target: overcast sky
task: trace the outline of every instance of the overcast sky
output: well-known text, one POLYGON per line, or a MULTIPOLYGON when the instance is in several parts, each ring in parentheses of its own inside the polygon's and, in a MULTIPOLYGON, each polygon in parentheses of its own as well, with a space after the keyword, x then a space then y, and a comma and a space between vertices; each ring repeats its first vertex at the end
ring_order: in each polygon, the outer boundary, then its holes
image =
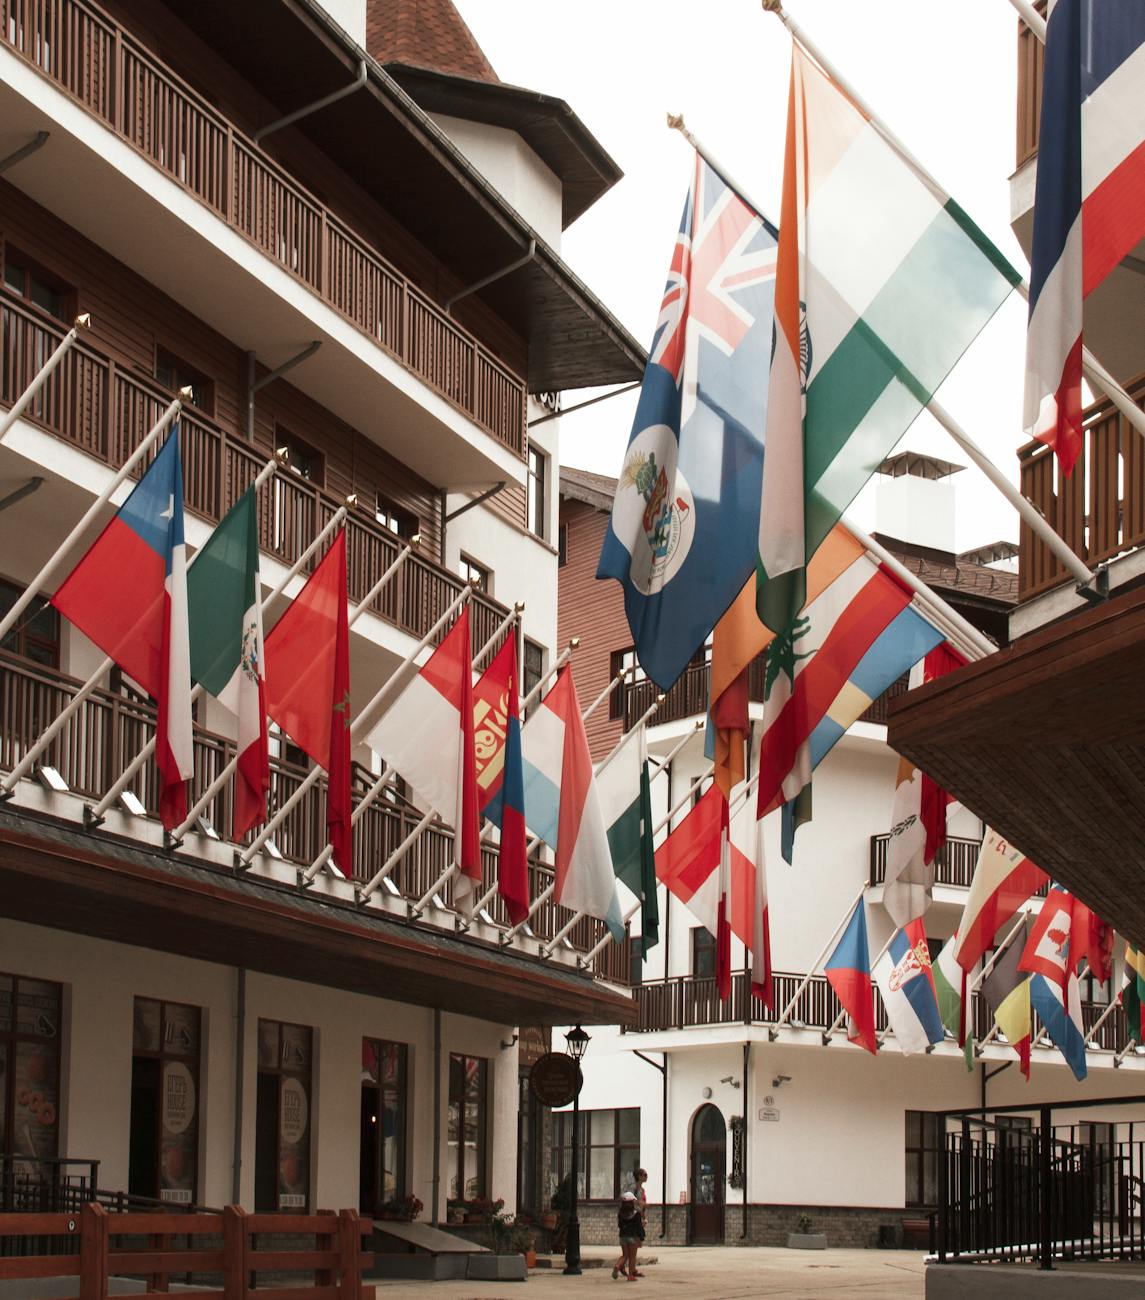
MULTIPOLYGON (((665 111, 681 112, 704 146, 770 216, 779 208, 791 39, 778 19, 748 0, 454 0, 502 80, 564 97, 625 171, 623 180, 564 234, 564 258, 643 344, 649 344, 689 178, 690 150, 681 136, 665 126, 665 111)), ((1028 268, 1009 226, 1009 184, 1015 156, 1016 13, 1006 0, 788 0, 788 11, 1022 272, 1028 268)), ((1012 294, 944 387, 939 398, 1016 483, 1026 305, 1012 294)), ((625 395, 562 420, 562 462, 616 475, 628 440, 635 399, 625 395)), ((1017 537, 1017 515, 972 468, 957 478, 957 548, 1017 537)), ((948 436, 924 413, 900 445, 966 463, 948 436)), ((869 487, 851 510, 857 523, 874 526, 873 495, 869 487)))

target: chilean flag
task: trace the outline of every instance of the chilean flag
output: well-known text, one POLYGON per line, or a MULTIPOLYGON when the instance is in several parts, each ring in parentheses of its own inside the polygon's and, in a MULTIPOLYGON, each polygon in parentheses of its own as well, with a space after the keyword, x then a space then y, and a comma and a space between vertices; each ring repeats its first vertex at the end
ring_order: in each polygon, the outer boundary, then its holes
POLYGON ((860 899, 843 934, 824 967, 824 972, 848 1017, 847 1032, 848 1041, 857 1044, 873 1054, 877 1053, 872 986, 864 899, 860 899))
POLYGON ((1069 475, 1081 449, 1082 302, 1145 235, 1145 7, 1140 0, 1058 0, 1051 10, 1047 30, 1031 263, 1024 418, 1026 432, 1054 449, 1064 474, 1069 475))
POLYGON ((157 702, 156 760, 161 776, 160 813, 165 828, 174 829, 186 816, 186 780, 193 774, 193 751, 182 473, 176 426, 140 482, 53 597, 52 603, 157 702))

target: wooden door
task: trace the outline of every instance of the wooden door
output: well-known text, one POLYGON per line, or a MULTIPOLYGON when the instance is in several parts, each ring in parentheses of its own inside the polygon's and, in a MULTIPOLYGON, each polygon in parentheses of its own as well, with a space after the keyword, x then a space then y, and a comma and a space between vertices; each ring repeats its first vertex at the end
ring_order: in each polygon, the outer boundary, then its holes
POLYGON ((717 1107, 707 1103, 693 1117, 691 1136, 691 1219, 689 1244, 722 1244, 724 1236, 724 1213, 727 1145, 725 1120, 717 1107))

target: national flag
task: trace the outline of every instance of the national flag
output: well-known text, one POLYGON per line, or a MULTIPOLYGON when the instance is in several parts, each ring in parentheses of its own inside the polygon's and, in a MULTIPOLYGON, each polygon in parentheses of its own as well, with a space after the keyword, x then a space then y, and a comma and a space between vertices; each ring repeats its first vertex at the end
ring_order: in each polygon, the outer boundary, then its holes
POLYGON ((775 231, 697 154, 655 334, 596 576, 621 581, 635 651, 648 677, 668 690, 753 571, 761 484, 775 265, 775 231))
POLYGON ((229 510, 196 555, 187 575, 191 677, 236 717, 237 765, 232 816, 232 837, 236 842, 266 818, 266 804, 270 783, 265 693, 265 662, 260 590, 257 490, 252 484, 229 510))
POLYGON ((770 922, 762 821, 755 816, 755 810, 750 799, 746 799, 731 820, 731 837, 733 853, 732 870, 734 879, 737 852, 750 856, 755 868, 755 890, 751 901, 752 935, 750 946, 752 954, 751 988, 753 996, 761 1000, 766 1008, 774 1009, 774 992, 770 942, 770 922))
POLYGON ((1145 1040, 1145 954, 1127 942, 1124 962, 1122 986, 1120 995, 1126 1016, 1128 1038, 1139 1043, 1145 1040))
POLYGON ((850 726, 889 685, 943 639, 941 634, 911 603, 911 593, 863 551, 799 616, 796 622, 768 645, 765 678, 764 728, 759 757, 758 809, 760 816, 797 795, 809 779, 812 770, 850 726))
POLYGON ((969 1027, 970 981, 971 975, 959 965, 954 956, 958 938, 957 933, 944 943, 932 965, 932 971, 940 1015, 943 1023, 963 1050, 967 1070, 972 1072, 974 1065, 973 1034, 969 1027))
POLYGON ((500 792, 503 781, 511 697, 511 683, 519 680, 516 628, 509 630, 496 654, 473 686, 475 741, 475 763, 479 805, 483 813, 500 792))
POLYGON ((1064 991, 1072 964, 1069 951, 1073 901, 1072 897, 1064 891, 1056 887, 1047 894, 1020 958, 1019 966, 1021 970, 1040 974, 1054 982, 1064 991))
POLYGON ((1019 968, 1025 945, 1024 931, 1012 939, 981 984, 981 992, 994 1015, 995 1023, 1006 1040, 1017 1052, 1022 1073, 1029 1081, 1030 1075, 1031 1023, 1030 987, 1028 974, 1019 968))
POLYGON ((1081 1081, 1087 1077, 1085 1034, 1082 1017, 1078 976, 1071 973, 1064 987, 1055 980, 1038 973, 1032 973, 1029 980, 1031 1007, 1040 1019, 1051 1041, 1062 1053, 1077 1080, 1081 1081))
POLYGON ((806 600, 805 567, 833 526, 1020 278, 951 198, 910 167, 853 101, 840 91, 797 43, 793 47, 775 296, 775 339, 766 427, 766 454, 759 519, 758 604, 760 620, 778 633, 791 626, 806 600))
POLYGON ((903 1055, 912 1055, 944 1040, 944 1027, 939 1012, 928 944, 921 920, 916 919, 896 931, 887 950, 877 962, 873 977, 878 985, 891 1029, 903 1055))
POLYGON ((958 931, 959 941, 954 955, 965 970, 971 971, 992 945, 998 928, 1006 923, 1029 898, 1048 882, 1048 875, 993 830, 987 827, 958 931))
MULTIPOLYGON (((921 790, 921 814, 926 833, 925 856, 927 861, 933 862, 938 851, 945 845, 947 836, 947 810, 953 802, 952 796, 934 781, 927 773, 923 772, 921 790)), ((943 642, 927 653, 923 661, 922 683, 927 683, 965 666, 967 662, 963 655, 952 647, 948 642, 943 642)))
POLYGON ((783 803, 781 810, 781 855, 788 865, 793 865, 794 843, 795 835, 799 828, 813 819, 813 802, 812 785, 809 780, 794 798, 783 803))
POLYGON ((860 898, 840 939, 824 967, 824 973, 848 1017, 847 1039, 873 1054, 877 1053, 872 986, 864 899, 860 898))
POLYGON ((454 895, 468 895, 471 881, 481 883, 482 869, 479 839, 479 808, 474 727, 475 718, 469 609, 465 606, 442 641, 378 721, 366 742, 402 775, 419 798, 454 826, 454 861, 459 870, 454 895))
POLYGON ((1102 920, 1074 894, 1072 900, 1070 943, 1071 969, 1079 971, 1082 960, 1088 961, 1089 969, 1095 979, 1102 983, 1109 981, 1112 971, 1112 957, 1114 934, 1113 928, 1102 920))
POLYGON ((161 776, 160 817, 169 831, 186 817, 186 781, 193 773, 193 742, 189 656, 182 472, 177 425, 138 484, 52 598, 52 604, 156 701, 156 762, 161 776))
POLYGON ((1023 425, 1028 434, 1055 449, 1062 472, 1068 476, 1083 446, 1081 402, 1083 302, 1145 235, 1145 6, 1137 0, 1059 0, 1051 9, 1047 27, 1034 212, 1023 425))
POLYGON ((626 735, 597 778, 597 787, 615 874, 641 904, 641 948, 643 957, 657 943, 659 924, 649 769, 645 729, 642 725, 626 735))
POLYGON ((268 716, 327 773, 327 833, 336 866, 347 877, 353 872, 351 816, 349 641, 347 599, 345 530, 341 530, 298 595, 266 637, 265 697, 268 716))

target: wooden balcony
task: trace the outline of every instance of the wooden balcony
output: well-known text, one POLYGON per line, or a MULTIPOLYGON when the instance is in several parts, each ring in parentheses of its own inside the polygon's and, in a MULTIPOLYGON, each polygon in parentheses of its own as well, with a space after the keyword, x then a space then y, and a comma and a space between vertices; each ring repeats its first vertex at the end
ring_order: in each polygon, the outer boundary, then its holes
MULTIPOLYGON (((725 1002, 719 998, 715 979, 681 976, 646 982, 633 988, 638 1010, 637 1024, 624 1032, 635 1033, 660 1032, 714 1026, 772 1025, 788 1004, 805 976, 799 973, 774 972, 774 1001, 777 1011, 769 1012, 758 999, 750 995, 750 975, 741 971, 733 974, 731 997, 725 1002)), ((843 1010, 825 976, 813 975, 787 1022, 794 1028, 828 1029, 843 1010)), ((1092 1046, 1115 1052, 1125 1046, 1127 1026, 1123 1009, 1119 1006, 1102 1025, 1092 1046)), ((994 1023, 988 1005, 981 997, 975 999, 975 1038, 984 1039, 994 1023)), ((1083 1003, 1083 1023, 1088 1030, 1107 1008, 1101 1003, 1083 1003)), ((881 1032, 887 1025, 886 1013, 877 987, 875 991, 875 1028, 881 1032)), ((1035 1036, 1040 1026, 1036 1017, 1033 1022, 1035 1036)), ((846 1031, 837 1031, 842 1042, 846 1031)))
MULTIPOLYGON (((1034 440, 1019 449, 1021 490, 1077 554, 1091 567, 1145 543, 1145 442, 1107 398, 1084 409, 1084 446, 1069 478, 1062 475, 1052 450, 1034 440)), ((1025 601, 1072 579, 1047 547, 1023 522, 1019 542, 1019 599, 1025 601)), ((1126 385, 1130 394, 1139 404, 1145 399, 1145 373, 1126 385)))
MULTIPOLYGON (((149 702, 135 695, 95 691, 45 752, 42 761, 57 769, 73 793, 97 801, 131 759, 154 736, 155 710, 149 702)), ((67 705, 81 683, 56 671, 0 651, 0 769, 11 770, 51 720, 67 705)), ((368 880, 421 819, 419 811, 396 799, 374 801, 354 830, 354 879, 368 880)), ((452 860, 453 830, 434 821, 390 877, 399 894, 412 902, 420 899, 452 860)), ((326 843, 326 795, 323 777, 276 831, 275 844, 286 859, 303 866, 314 859, 326 843)), ((203 790, 234 755, 234 742, 196 726, 194 738, 194 790, 203 790)), ((620 944, 609 943, 594 960, 594 973, 614 983, 629 983, 629 939, 620 944)), ((279 807, 297 789, 307 770, 279 760, 272 760, 270 807, 279 807)), ((529 921, 534 935, 549 939, 572 917, 570 911, 549 900, 529 921)), ((133 786, 149 817, 158 817, 158 776, 153 764, 146 764, 133 786)), ((583 917, 567 938, 573 950, 587 952, 605 932, 601 922, 583 917)), ((231 788, 228 784, 204 812, 224 836, 231 823, 231 788)), ((530 865, 530 895, 534 898, 553 881, 552 868, 534 860, 530 865)), ((484 852, 485 887, 496 879, 497 853, 484 852)), ((374 779, 371 773, 355 768, 354 793, 359 796, 374 779)), ((487 908, 498 925, 510 925, 499 896, 487 908)), ((452 907, 452 883, 438 891, 446 907, 452 907)), ((184 851, 193 851, 193 839, 184 851)))
MULTIPOLYGON (((1017 63, 1016 171, 1037 154, 1044 65, 1044 46, 1020 18, 1018 24, 1017 63)), ((1045 0, 1035 0, 1035 7, 1044 17, 1046 8, 1045 0)))
MULTIPOLYGON (((937 853, 935 861, 935 884, 969 889, 981 846, 981 840, 949 837, 944 845, 937 853)), ((869 884, 875 886, 884 884, 886 879, 887 851, 890 839, 890 834, 870 836, 870 861, 869 884)))
POLYGON ((0 40, 279 266, 292 275, 496 439, 523 459, 527 447, 525 382, 419 290, 366 241, 316 199, 130 33, 89 0, 0 0, 0 40))
MULTIPOLYGON (((113 468, 122 464, 170 401, 172 395, 136 372, 126 370, 82 341, 76 343, 23 417, 113 468)), ((265 464, 265 456, 249 443, 229 433, 191 406, 180 415, 179 429, 186 508, 208 521, 217 523, 265 464)), ((307 480, 283 471, 259 495, 260 545, 266 553, 288 565, 293 563, 342 503, 307 480)), ((371 604, 372 612, 406 632, 422 636, 463 587, 462 579, 414 552, 396 577, 371 604)), ((0 290, 0 406, 11 406, 64 333, 6 290, 0 290)), ((347 520, 347 554, 350 598, 360 600, 398 554, 402 541, 363 512, 351 512, 347 520)), ((479 592, 471 602, 475 644, 484 644, 508 610, 479 592)))

